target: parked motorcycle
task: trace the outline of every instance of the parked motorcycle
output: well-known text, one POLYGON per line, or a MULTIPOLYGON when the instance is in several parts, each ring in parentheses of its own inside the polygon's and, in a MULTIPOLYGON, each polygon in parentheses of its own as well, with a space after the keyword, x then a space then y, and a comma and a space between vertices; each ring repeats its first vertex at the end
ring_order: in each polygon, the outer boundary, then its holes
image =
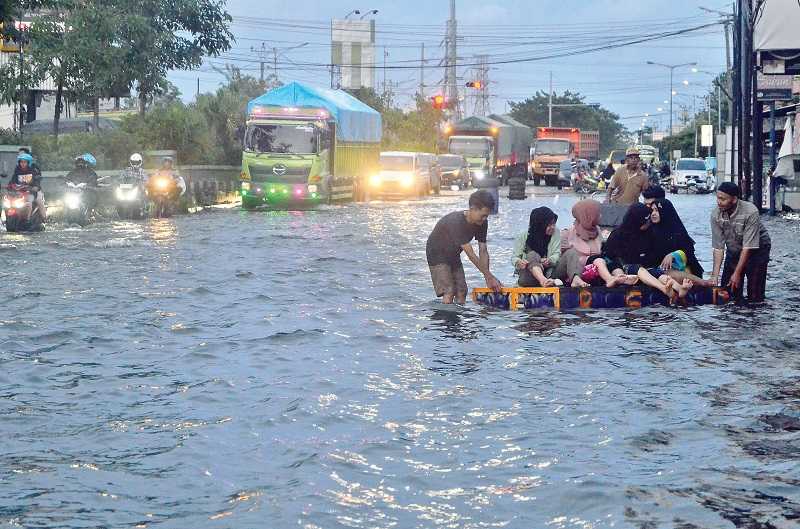
POLYGON ((31 232, 43 230, 46 216, 46 211, 39 211, 39 207, 34 198, 34 191, 27 185, 15 185, 11 184, 6 189, 3 195, 2 202, 2 209, 5 214, 5 223, 7 232, 20 232, 27 231, 31 232))
POLYGON ((146 201, 145 190, 141 180, 131 176, 126 175, 115 185, 114 192, 114 198, 117 212, 119 217, 123 219, 140 219, 145 216, 146 208, 146 201))
POLYGON ((154 218, 166 218, 171 216, 181 192, 176 181, 171 174, 158 172, 149 179, 146 186, 147 194, 152 206, 151 213, 154 218))

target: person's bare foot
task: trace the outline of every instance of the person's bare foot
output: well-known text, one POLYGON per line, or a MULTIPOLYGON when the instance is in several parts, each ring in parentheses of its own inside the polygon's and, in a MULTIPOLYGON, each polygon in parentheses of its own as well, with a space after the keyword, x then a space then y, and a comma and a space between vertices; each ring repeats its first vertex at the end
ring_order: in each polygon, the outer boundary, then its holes
POLYGON ((551 287, 555 286, 555 281, 552 279, 548 278, 541 282, 540 282, 542 287, 548 288, 551 287))
POLYGON ((571 286, 575 288, 586 288, 590 286, 589 283, 586 282, 576 275, 572 278, 571 286))
POLYGON ((623 275, 625 276, 620 276, 620 280, 621 284, 630 286, 634 285, 638 283, 639 279, 637 275, 623 275))
POLYGON ((673 288, 678 292, 678 298, 685 298, 691 289, 694 285, 692 281, 688 279, 684 279, 682 283, 678 283, 677 281, 673 281, 673 288))
POLYGON ((606 281, 606 287, 608 288, 612 288, 616 287, 621 284, 621 283, 625 276, 612 276, 612 280, 606 281))

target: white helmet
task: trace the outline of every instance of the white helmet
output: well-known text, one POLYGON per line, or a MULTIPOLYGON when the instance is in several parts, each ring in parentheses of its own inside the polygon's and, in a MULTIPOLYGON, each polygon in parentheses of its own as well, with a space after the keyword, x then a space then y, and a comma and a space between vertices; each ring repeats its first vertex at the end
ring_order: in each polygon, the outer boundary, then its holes
POLYGON ((135 153, 131 155, 129 160, 131 167, 138 168, 142 166, 143 160, 142 155, 138 153, 135 153))

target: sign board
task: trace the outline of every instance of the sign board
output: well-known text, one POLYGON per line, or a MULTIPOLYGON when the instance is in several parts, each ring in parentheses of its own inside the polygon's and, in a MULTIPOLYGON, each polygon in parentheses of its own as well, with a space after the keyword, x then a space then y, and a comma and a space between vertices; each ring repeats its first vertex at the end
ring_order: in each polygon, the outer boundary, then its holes
POLYGON ((673 153, 673 159, 676 160, 681 158, 682 156, 682 151, 680 150, 674 150, 673 153))
POLYGON ((789 75, 765 75, 758 72, 757 81, 757 97, 759 101, 779 101, 792 100, 793 76, 789 75))
POLYGON ((701 147, 713 147, 713 125, 706 124, 701 126, 701 147))
POLYGON ((375 88, 375 65, 376 61, 375 44, 375 20, 332 20, 331 33, 331 64, 338 68, 341 78, 339 84, 341 88, 350 89, 375 88))
POLYGON ((654 131, 652 134, 652 138, 654 142, 663 141, 666 136, 666 132, 662 131, 654 131))

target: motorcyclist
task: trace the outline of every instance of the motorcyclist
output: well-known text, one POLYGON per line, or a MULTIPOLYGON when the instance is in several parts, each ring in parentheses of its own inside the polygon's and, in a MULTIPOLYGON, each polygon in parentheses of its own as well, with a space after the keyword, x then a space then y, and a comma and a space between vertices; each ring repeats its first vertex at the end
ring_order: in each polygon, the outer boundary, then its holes
POLYGON ((84 198, 86 207, 90 211, 94 210, 98 202, 97 190, 98 184, 98 176, 94 169, 97 163, 95 157, 89 153, 85 153, 76 157, 74 161, 75 168, 66 175, 65 180, 74 184, 78 184, 85 183, 84 198))
POLYGON ((41 188, 41 171, 34 164, 31 154, 21 151, 17 158, 17 164, 15 167, 13 175, 9 183, 9 187, 14 187, 23 185, 28 186, 32 194, 43 221, 46 216, 46 210, 44 202, 44 194, 41 188))
POLYGON ((181 196, 185 193, 186 187, 185 181, 180 175, 178 171, 174 166, 174 161, 172 157, 168 156, 163 158, 160 168, 156 171, 156 175, 168 175, 175 183, 177 187, 179 196, 181 196))
POLYGON ((143 183, 147 180, 147 176, 143 168, 143 160, 142 155, 138 153, 133 153, 129 159, 129 166, 125 169, 123 177, 127 180, 131 179, 135 180, 139 183, 143 183))
POLYGON ((96 188, 98 184, 98 176, 94 170, 97 162, 93 155, 86 153, 76 157, 74 161, 74 169, 67 174, 66 180, 76 184, 85 183, 90 187, 96 188))

